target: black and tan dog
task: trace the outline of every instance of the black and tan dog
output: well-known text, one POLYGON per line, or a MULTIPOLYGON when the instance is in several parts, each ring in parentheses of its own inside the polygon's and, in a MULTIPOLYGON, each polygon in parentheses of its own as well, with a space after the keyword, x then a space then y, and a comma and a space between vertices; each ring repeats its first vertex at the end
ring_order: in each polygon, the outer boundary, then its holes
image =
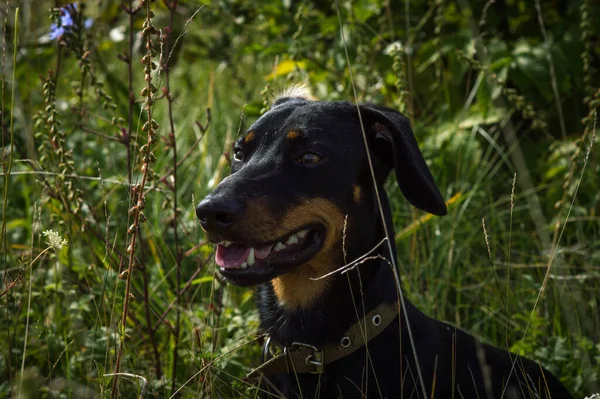
POLYGON ((243 286, 256 285, 256 299, 262 327, 269 337, 271 349, 279 347, 279 354, 267 357, 266 362, 253 373, 269 383, 262 386, 274 396, 317 398, 472 398, 570 398, 569 394, 553 375, 536 363, 484 343, 451 325, 429 318, 406 300, 406 314, 399 312, 399 298, 390 259, 397 254, 390 254, 386 243, 379 245, 385 237, 385 224, 393 238, 391 214, 382 185, 393 168, 401 191, 412 205, 436 215, 446 214, 446 206, 416 143, 408 119, 392 109, 361 104, 360 113, 366 134, 376 180, 374 184, 369 166, 357 106, 351 103, 314 101, 292 92, 276 100, 271 110, 264 115, 235 143, 231 175, 224 180, 198 206, 196 212, 209 239, 217 244, 216 261, 220 273, 228 282, 243 286), (354 261, 357 267, 346 273, 321 277, 354 261), (375 193, 375 184, 381 194, 383 217, 375 193))

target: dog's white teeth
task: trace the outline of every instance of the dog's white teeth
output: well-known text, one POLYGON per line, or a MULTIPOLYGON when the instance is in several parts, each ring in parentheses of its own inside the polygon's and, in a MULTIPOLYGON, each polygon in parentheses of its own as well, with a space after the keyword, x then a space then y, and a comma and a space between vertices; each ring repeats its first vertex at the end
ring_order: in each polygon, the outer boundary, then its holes
POLYGON ((278 252, 286 248, 286 247, 287 246, 280 242, 278 242, 273 248, 275 252, 278 252))
POLYGON ((294 234, 287 239, 286 244, 286 245, 290 245, 295 244, 299 242, 298 237, 294 234))
MULTIPOLYGON (((245 262, 243 262, 239 267, 243 269, 255 265, 256 261, 267 258, 271 251, 278 252, 287 249, 287 246, 297 244, 308 234, 309 230, 304 230, 292 235, 287 239, 285 243, 278 242, 273 246, 264 246, 257 249, 253 247, 249 248, 248 254, 245 262), (268 251, 265 250, 268 248, 268 251)), ((231 242, 224 241, 219 244, 226 246, 227 245, 231 245, 231 242)))
POLYGON ((219 244, 225 247, 229 247, 229 246, 234 243, 232 241, 224 240, 219 243, 219 244))
POLYGON ((254 265, 255 261, 255 249, 252 247, 251 246, 247 259, 247 265, 251 266, 254 265))

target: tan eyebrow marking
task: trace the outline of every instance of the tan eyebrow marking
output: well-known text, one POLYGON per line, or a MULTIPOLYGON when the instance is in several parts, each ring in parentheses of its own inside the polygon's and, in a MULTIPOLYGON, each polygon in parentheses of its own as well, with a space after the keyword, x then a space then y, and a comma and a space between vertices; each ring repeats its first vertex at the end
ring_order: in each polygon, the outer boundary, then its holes
POLYGON ((298 138, 301 137, 301 133, 299 131, 292 129, 293 130, 289 130, 286 136, 288 140, 293 140, 298 138))
POLYGON ((244 143, 248 144, 249 143, 254 139, 255 135, 254 131, 249 131, 243 139, 244 143))

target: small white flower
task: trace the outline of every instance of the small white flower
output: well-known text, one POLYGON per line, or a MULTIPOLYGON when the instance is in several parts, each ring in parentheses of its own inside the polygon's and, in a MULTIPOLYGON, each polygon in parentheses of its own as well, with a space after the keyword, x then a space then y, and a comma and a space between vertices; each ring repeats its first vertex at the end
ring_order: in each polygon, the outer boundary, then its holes
POLYGON ((62 238, 58 233, 52 230, 47 230, 42 233, 47 239, 47 244, 52 247, 56 250, 60 250, 61 249, 65 246, 67 245, 67 240, 62 238))
POLYGON ((398 53, 403 50, 403 47, 401 42, 399 41, 395 41, 387 46, 384 51, 385 54, 388 55, 393 55, 394 53, 398 53))
POLYGON ((589 397, 585 396, 587 397, 584 399, 600 399, 600 394, 596 393, 595 394, 591 394, 593 395, 589 397))

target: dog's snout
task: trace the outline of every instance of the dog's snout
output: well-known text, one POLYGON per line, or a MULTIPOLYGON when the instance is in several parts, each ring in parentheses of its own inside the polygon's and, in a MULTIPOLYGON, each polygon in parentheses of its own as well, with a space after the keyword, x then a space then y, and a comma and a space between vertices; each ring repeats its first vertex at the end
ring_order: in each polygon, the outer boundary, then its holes
POLYGON ((216 198, 208 196, 196 207, 196 214, 203 228, 208 231, 222 231, 232 225, 241 218, 244 208, 243 203, 233 198, 216 198))

